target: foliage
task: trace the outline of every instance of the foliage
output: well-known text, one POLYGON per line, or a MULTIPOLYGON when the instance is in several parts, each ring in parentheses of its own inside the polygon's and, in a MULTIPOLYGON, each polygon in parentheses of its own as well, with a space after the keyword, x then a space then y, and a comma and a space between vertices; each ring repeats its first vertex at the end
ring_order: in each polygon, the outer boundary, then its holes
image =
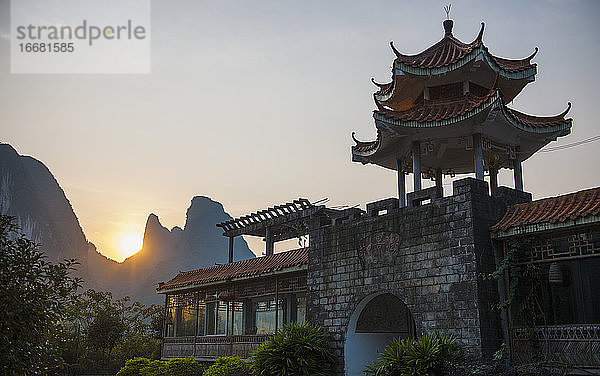
POLYGON ((436 333, 432 335, 426 335, 418 339, 411 338, 407 339, 394 338, 386 347, 377 360, 365 369, 365 374, 373 376, 410 376, 433 375, 440 375, 449 370, 462 358, 462 348, 458 345, 453 337, 436 333))
POLYGON ((330 335, 319 327, 314 327, 306 323, 301 324, 292 323, 278 330, 271 339, 264 342, 252 354, 252 371, 259 376, 283 376, 292 375, 323 376, 332 374, 336 358, 331 348, 330 341, 330 335))
POLYGON ((162 309, 158 305, 145 306, 138 302, 132 302, 129 297, 114 299, 110 292, 95 291, 90 289, 79 295, 75 301, 68 308, 68 313, 63 321, 66 341, 72 345, 63 347, 63 357, 68 365, 68 370, 73 373, 100 372, 115 372, 123 366, 127 360, 136 357, 144 357, 156 360, 160 355, 160 334, 160 329, 156 327, 156 323, 161 321, 157 317, 161 316, 162 309))
POLYGON ((186 358, 176 358, 166 361, 156 360, 152 360, 145 358, 136 357, 127 361, 124 366, 117 374, 117 376, 196 376, 201 366, 190 357, 186 358))
POLYGON ((250 375, 250 365, 246 362, 237 357, 229 356, 231 357, 223 357, 216 359, 214 363, 201 375, 205 376, 241 376, 250 375))
POLYGON ((73 259, 55 264, 48 262, 35 243, 27 238, 14 223, 14 218, 0 214, 0 307, 0 354, 0 371, 6 375, 15 375, 49 373, 57 370, 61 363, 58 347, 61 342, 60 334, 63 329, 59 321, 80 285, 81 281, 71 275, 77 262, 73 259))

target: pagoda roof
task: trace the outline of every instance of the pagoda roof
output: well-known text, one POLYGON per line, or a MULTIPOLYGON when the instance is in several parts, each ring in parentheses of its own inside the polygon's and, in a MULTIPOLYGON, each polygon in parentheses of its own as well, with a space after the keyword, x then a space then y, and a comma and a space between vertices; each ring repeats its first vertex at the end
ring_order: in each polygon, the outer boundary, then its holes
MULTIPOLYGON (((467 137, 479 132, 497 143, 519 148, 524 141, 528 143, 523 152, 523 161, 557 136, 569 135, 573 120, 565 118, 571 107, 570 102, 566 111, 556 116, 536 116, 523 113, 510 108, 505 104, 500 90, 494 87, 486 94, 480 97, 469 93, 463 96, 451 99, 421 100, 413 107, 403 111, 396 111, 380 104, 374 112, 374 117, 377 129, 377 139, 369 142, 359 141, 353 136, 355 144, 352 148, 353 161, 377 164, 395 170, 395 158, 389 156, 394 153, 399 157, 409 152, 409 140, 423 141, 467 137)), ((465 165, 465 171, 455 171, 458 173, 469 172, 465 165)))
POLYGON ((374 111, 374 118, 396 126, 405 127, 434 127, 452 124, 463 120, 496 106, 501 108, 503 113, 513 126, 525 131, 537 133, 556 132, 570 127, 572 119, 565 119, 566 114, 570 111, 571 103, 569 103, 567 109, 559 115, 551 116, 541 116, 529 115, 509 108, 504 104, 500 90, 494 87, 485 95, 480 97, 469 93, 460 97, 447 99, 429 100, 421 100, 413 107, 403 111, 397 111, 379 104, 378 109, 374 111))
POLYGON ((408 73, 414 75, 427 75, 425 76, 444 74, 461 67, 474 60, 481 54, 483 58, 493 70, 508 78, 519 79, 535 75, 536 71, 536 65, 530 62, 538 51, 536 47, 534 54, 522 59, 508 59, 495 56, 491 54, 483 43, 483 34, 485 25, 482 21, 480 31, 476 38, 470 43, 465 43, 459 40, 452 35, 453 20, 445 20, 444 25, 446 32, 443 38, 434 45, 415 55, 407 55, 398 51, 392 41, 390 44, 396 56, 395 64, 396 74, 408 73))

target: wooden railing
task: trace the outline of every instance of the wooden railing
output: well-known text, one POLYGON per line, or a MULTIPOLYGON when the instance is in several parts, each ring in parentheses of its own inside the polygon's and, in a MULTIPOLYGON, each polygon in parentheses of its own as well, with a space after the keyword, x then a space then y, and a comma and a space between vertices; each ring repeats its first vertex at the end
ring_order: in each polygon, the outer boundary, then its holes
POLYGON ((575 367, 588 368, 600 368, 600 325, 591 324, 574 325, 539 326, 532 329, 526 328, 513 328, 512 333, 512 347, 513 361, 520 364, 530 362, 536 355, 568 364, 575 367))
POLYGON ((269 338, 269 335, 236 335, 234 336, 214 336, 190 337, 178 337, 164 338, 162 349, 162 358, 165 359, 177 357, 185 357, 192 356, 196 359, 201 360, 212 359, 225 356, 237 356, 244 359, 249 357, 251 352, 257 348, 260 344, 269 338))

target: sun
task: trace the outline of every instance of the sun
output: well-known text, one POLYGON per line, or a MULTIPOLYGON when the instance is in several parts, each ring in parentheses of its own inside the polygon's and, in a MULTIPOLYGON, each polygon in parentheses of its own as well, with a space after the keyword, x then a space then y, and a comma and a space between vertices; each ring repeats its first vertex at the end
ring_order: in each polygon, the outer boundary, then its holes
POLYGON ((136 253, 141 250, 143 243, 143 239, 140 233, 124 233, 119 236, 119 252, 124 259, 136 253))

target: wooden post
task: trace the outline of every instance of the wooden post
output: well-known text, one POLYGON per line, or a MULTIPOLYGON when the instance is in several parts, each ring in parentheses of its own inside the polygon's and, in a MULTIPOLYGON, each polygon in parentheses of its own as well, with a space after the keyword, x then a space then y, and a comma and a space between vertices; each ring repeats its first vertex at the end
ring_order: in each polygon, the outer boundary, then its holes
POLYGON ((438 190, 440 197, 443 197, 443 177, 442 170, 441 168, 437 168, 435 172, 435 179, 436 189, 438 190))
POLYGON ((523 185, 522 164, 521 159, 520 152, 518 149, 516 155, 514 162, 514 177, 515 189, 519 191, 523 191, 523 185))
POLYGON ((415 140, 412 144, 412 149, 413 169, 414 191, 418 191, 422 189, 421 180, 421 170, 420 147, 420 142, 415 140))
POLYGON ((275 277, 275 331, 277 331, 278 327, 279 299, 278 283, 278 279, 279 278, 275 277))
POLYGON ((274 246, 273 237, 271 233, 271 228, 267 227, 266 226, 265 233, 266 253, 265 251, 266 256, 273 255, 274 253, 274 246))
POLYGON ((234 238, 233 236, 229 236, 229 250, 228 259, 228 263, 232 263, 233 262, 234 254, 234 238))
POLYGON ((498 173, 498 169, 494 167, 490 167, 489 169, 490 177, 490 191, 492 196, 494 195, 498 186, 498 182, 497 177, 498 173))
POLYGON ((196 346, 198 334, 199 324, 198 326, 199 306, 199 291, 197 291, 195 295, 195 309, 196 313, 195 318, 196 316, 195 323, 195 330, 193 348, 193 359, 197 358, 196 357, 196 346))
POLYGON ((399 159, 397 159, 397 171, 398 187, 398 191, 399 207, 402 207, 401 208, 406 206, 406 194, 405 179, 405 175, 403 171, 402 170, 402 161, 399 159))
POLYGON ((476 179, 484 181, 484 165, 482 145, 482 140, 480 134, 473 134, 474 161, 475 169, 475 173, 476 179))

